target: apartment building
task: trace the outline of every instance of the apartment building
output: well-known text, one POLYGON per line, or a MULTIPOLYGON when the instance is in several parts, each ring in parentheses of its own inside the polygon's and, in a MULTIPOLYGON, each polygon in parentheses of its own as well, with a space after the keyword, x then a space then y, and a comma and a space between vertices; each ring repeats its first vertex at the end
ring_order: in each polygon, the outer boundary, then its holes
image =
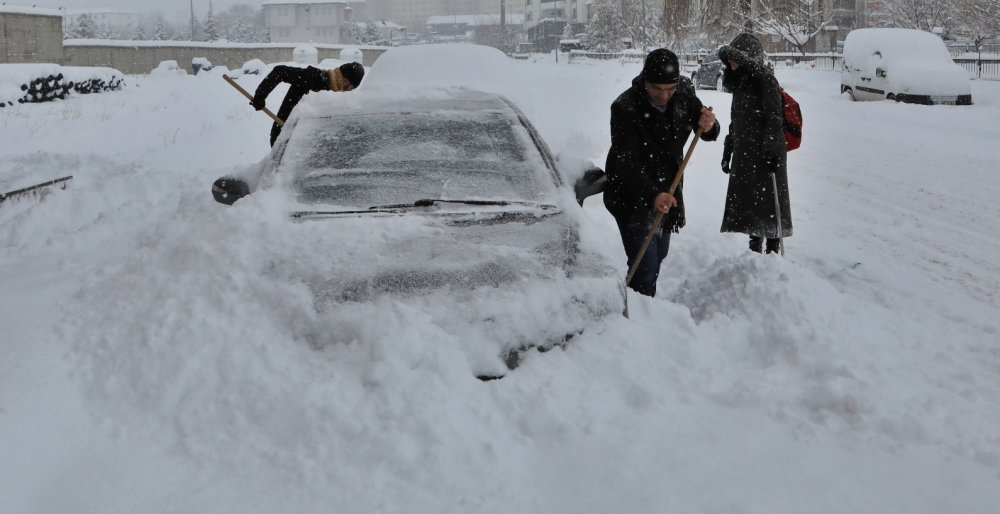
POLYGON ((271 42, 306 43, 323 43, 336 44, 350 42, 350 26, 353 9, 348 9, 348 0, 264 0, 263 5, 265 24, 269 30, 271 42))
POLYGON ((66 33, 73 27, 78 25, 81 17, 85 15, 89 17, 92 23, 92 27, 98 36, 107 36, 130 37, 136 33, 140 25, 140 14, 133 12, 120 10, 96 8, 78 9, 66 9, 61 9, 63 16, 63 29, 66 33))

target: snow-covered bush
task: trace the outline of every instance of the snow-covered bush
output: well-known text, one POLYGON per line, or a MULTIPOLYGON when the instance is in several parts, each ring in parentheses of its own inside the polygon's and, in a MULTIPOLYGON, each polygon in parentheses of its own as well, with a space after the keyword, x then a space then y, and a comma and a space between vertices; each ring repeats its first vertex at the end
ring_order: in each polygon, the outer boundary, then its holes
POLYGON ((73 91, 82 94, 96 93, 98 92, 120 90, 124 85, 124 75, 116 69, 104 67, 85 67, 65 66, 61 68, 62 72, 71 85, 73 91))
POLYGON ((348 62, 356 62, 363 65, 363 54, 361 50, 356 48, 345 48, 340 51, 339 57, 341 61, 348 62))
POLYGON ((318 51, 315 47, 309 46, 299 46, 293 49, 293 61, 299 64, 310 65, 316 65, 318 61, 318 51))
POLYGON ((33 103, 65 98, 71 86, 62 73, 59 65, 47 63, 40 64, 0 64, 0 108, 17 103, 33 103))
POLYGON ((202 57, 197 57, 192 59, 192 72, 196 75, 202 71, 208 71, 212 69, 212 65, 210 61, 206 58, 202 57))
POLYGON ((150 72, 150 75, 155 76, 172 76, 187 75, 187 71, 179 67, 179 66, 176 60, 166 60, 159 63, 157 67, 150 72))
POLYGON ((262 60, 258 59, 251 59, 243 64, 242 69, 243 74, 263 75, 266 70, 266 64, 262 60))

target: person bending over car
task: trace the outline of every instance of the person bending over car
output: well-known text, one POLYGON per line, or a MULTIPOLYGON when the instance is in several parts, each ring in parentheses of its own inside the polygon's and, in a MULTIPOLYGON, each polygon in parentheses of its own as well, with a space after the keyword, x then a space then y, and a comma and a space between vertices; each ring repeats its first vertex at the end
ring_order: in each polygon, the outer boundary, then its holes
MULTIPOLYGON (((322 91, 327 90, 337 92, 351 91, 360 85, 365 72, 363 66, 355 62, 350 62, 333 69, 325 70, 313 67, 300 68, 282 65, 276 66, 259 85, 250 104, 258 111, 264 108, 267 97, 280 82, 291 84, 276 115, 283 121, 287 120, 293 109, 304 95, 312 91, 322 91)), ((270 143, 272 147, 281 131, 281 126, 276 121, 271 128, 270 143)))

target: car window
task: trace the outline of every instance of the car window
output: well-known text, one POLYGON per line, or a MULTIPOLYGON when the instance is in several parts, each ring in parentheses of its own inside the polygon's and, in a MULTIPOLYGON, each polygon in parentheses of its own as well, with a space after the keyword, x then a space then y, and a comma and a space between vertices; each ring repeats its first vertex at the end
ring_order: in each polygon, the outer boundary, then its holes
POLYGON ((279 169, 282 175, 289 171, 299 200, 306 203, 323 203, 354 207, 411 202, 422 198, 467 199, 493 199, 535 201, 551 195, 554 187, 541 158, 520 124, 498 112, 443 113, 388 114, 345 116, 300 120, 279 169))

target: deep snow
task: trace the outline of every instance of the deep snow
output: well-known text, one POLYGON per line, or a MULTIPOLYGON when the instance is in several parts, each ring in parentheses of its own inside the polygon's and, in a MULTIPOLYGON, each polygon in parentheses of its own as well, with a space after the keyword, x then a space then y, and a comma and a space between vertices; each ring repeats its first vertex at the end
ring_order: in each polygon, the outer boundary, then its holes
MULTIPOLYGON (((375 319, 356 320, 350 332, 316 312, 309 291, 273 264, 305 255, 314 260, 365 259, 366 245, 312 244, 338 238, 316 223, 290 229, 278 206, 253 196, 227 208, 213 202, 208 188, 215 177, 253 165, 266 155, 269 122, 216 75, 129 77, 126 90, 0 109, 0 190, 73 174, 69 189, 0 205, 0 511, 5 513, 118 512, 643 512, 794 513, 809 512, 990 513, 1000 505, 1000 222, 997 142, 1000 138, 1000 82, 974 82, 971 108, 848 101, 838 95, 839 73, 779 68, 778 78, 803 106, 804 146, 789 156, 789 181, 797 234, 786 241, 786 258, 749 254, 743 236, 718 233, 727 178, 719 169, 722 143, 701 143, 685 176, 688 225, 673 241, 654 300, 630 295, 631 319, 611 316, 573 340, 566 350, 533 355, 505 380, 483 383, 473 378, 460 348, 469 334, 432 321, 434 305, 415 311, 386 300, 375 319), (307 335, 321 330, 335 343, 319 349, 309 345, 307 335)), ((610 104, 639 70, 636 64, 541 61, 510 61, 504 69, 466 69, 516 100, 564 163, 605 158, 610 104)), ((598 197, 586 201, 584 241, 626 270, 617 230, 598 197)), ((699 94, 728 127, 729 95, 703 90, 699 94)), ((442 52, 442 61, 464 62, 454 49, 442 52)), ((378 227, 371 237, 392 238, 394 228, 378 227)), ((277 89, 268 104, 275 109, 285 89, 277 89)), ((251 90, 261 76, 239 78, 251 90)))

